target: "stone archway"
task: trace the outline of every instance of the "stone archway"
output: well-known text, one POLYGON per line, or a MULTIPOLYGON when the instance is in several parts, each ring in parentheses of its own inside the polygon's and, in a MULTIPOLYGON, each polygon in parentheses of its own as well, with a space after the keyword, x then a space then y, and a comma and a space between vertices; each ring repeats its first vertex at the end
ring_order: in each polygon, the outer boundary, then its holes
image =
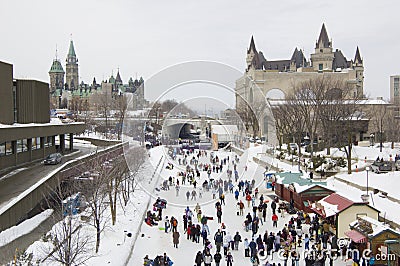
POLYGON ((266 99, 277 100, 285 99, 286 98, 286 94, 285 93, 282 89, 278 88, 272 88, 266 92, 265 97, 266 99))

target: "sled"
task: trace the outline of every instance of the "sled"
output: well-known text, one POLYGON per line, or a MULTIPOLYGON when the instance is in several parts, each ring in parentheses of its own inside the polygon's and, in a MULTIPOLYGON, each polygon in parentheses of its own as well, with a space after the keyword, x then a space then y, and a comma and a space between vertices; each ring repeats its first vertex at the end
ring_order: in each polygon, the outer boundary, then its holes
POLYGON ((165 229, 166 228, 162 227, 157 228, 162 231, 165 231, 165 229))

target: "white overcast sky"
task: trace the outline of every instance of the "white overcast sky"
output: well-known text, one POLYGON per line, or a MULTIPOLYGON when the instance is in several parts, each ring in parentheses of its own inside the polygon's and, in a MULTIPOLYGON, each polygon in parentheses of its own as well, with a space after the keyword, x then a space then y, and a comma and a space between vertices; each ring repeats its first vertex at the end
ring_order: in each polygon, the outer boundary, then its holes
POLYGON ((323 22, 335 48, 341 49, 348 60, 353 59, 358 44, 365 67, 365 93, 372 97, 381 96, 389 98, 389 75, 400 74, 399 15, 400 1, 367 1, 363 0, 313 1, 306 0, 292 1, 246 1, 232 0, 226 1, 204 0, 200 1, 188 0, 184 1, 82 0, 57 1, 53 0, 19 0, 5 1, 1 2, 0 15, 0 60, 14 64, 14 78, 31 78, 49 82, 48 72, 55 54, 56 44, 58 48, 58 56, 64 64, 69 44, 71 33, 79 61, 80 79, 90 84, 94 76, 99 81, 108 77, 119 68, 124 83, 131 76, 143 76, 145 80, 170 65, 193 60, 209 60, 224 63, 242 71, 246 68, 245 58, 251 35, 254 35, 257 49, 262 50, 267 59, 289 59, 295 47, 304 48, 307 58, 312 53, 323 22))

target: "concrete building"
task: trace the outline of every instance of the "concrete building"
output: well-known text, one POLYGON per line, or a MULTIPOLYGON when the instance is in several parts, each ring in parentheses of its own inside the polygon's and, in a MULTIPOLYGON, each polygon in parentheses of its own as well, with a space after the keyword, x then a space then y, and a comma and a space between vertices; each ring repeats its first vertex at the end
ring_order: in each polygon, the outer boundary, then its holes
POLYGON ((395 117, 399 117, 400 115, 400 96, 399 92, 400 86, 400 75, 393 75, 395 76, 390 76, 390 103, 394 105, 394 113, 395 117))
MULTIPOLYGON (((322 76, 344 81, 352 90, 351 96, 363 97, 364 70, 363 62, 358 47, 356 48, 354 60, 348 60, 343 54, 341 50, 333 48, 332 42, 329 38, 324 23, 317 41, 316 41, 314 53, 311 54, 310 61, 307 60, 302 50, 296 47, 290 59, 273 61, 267 60, 263 53, 256 49, 254 38, 251 38, 250 45, 247 51, 246 61, 247 65, 244 75, 236 81, 236 108, 242 106, 246 103, 256 109, 259 103, 265 103, 267 99, 271 99, 284 98, 291 93, 296 85, 302 82, 312 80, 322 76)), ((264 113, 259 119, 260 123, 260 135, 266 137, 267 140, 274 135, 269 131, 275 131, 274 127, 274 123, 270 123, 271 118, 267 116, 271 114, 264 113)))
POLYGON ((0 62, 0 95, 1 99, 0 110, 0 169, 25 163, 43 158, 49 154, 58 151, 64 153, 66 148, 65 135, 69 134, 69 149, 73 150, 73 134, 83 132, 86 126, 82 123, 58 124, 50 122, 49 97, 49 85, 40 81, 30 80, 13 80, 13 65, 0 62), (56 136, 59 135, 59 144, 56 148, 56 136))
POLYGON ((397 105, 400 105, 400 96, 399 92, 400 86, 400 75, 392 75, 394 76, 390 76, 390 102, 397 105))

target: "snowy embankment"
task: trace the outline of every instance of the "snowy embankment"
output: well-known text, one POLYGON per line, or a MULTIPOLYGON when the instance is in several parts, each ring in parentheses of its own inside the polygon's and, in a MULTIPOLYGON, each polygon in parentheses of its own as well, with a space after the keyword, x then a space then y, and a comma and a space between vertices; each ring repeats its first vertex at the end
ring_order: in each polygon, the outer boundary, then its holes
MULTIPOLYGON (((117 217, 115 226, 111 224, 111 217, 109 209, 106 212, 106 216, 104 220, 106 221, 105 228, 101 235, 101 239, 99 251, 96 255, 94 247, 96 233, 92 222, 81 222, 81 215, 74 216, 74 221, 82 224, 82 231, 83 237, 89 236, 91 241, 88 244, 91 258, 86 263, 86 265, 124 265, 132 250, 139 229, 142 223, 143 214, 147 211, 147 207, 151 196, 146 189, 139 185, 136 190, 132 192, 130 200, 126 206, 120 205, 123 203, 119 201, 117 207, 117 217)), ((160 161, 163 155, 162 148, 158 147, 149 151, 151 155, 136 178, 147 182, 149 176, 151 176, 154 170, 154 162, 160 161)), ((43 260, 52 248, 49 242, 45 242, 41 239, 32 244, 27 250, 28 253, 33 253, 33 261, 43 260)), ((55 265, 55 262, 47 259, 40 265, 55 265)), ((53 234, 57 229, 56 224, 52 229, 53 234)))
POLYGON ((0 233, 0 247, 4 246, 18 238, 29 233, 35 229, 53 213, 53 209, 47 209, 41 213, 29 219, 28 219, 16 226, 14 226, 5 230, 0 233))
MULTIPOLYGON (((391 147, 391 143, 383 143, 382 153, 380 150, 379 144, 375 144, 374 146, 365 147, 357 146, 353 146, 352 153, 352 158, 357 159, 361 161, 367 160, 368 161, 374 161, 377 157, 382 158, 385 160, 390 160, 391 157, 394 161, 395 154, 400 154, 400 147, 398 143, 395 143, 393 150, 391 147)), ((336 157, 346 157, 346 154, 343 149, 331 148, 331 155, 329 156, 336 157)), ((323 151, 316 154, 326 155, 326 150, 323 151)))

